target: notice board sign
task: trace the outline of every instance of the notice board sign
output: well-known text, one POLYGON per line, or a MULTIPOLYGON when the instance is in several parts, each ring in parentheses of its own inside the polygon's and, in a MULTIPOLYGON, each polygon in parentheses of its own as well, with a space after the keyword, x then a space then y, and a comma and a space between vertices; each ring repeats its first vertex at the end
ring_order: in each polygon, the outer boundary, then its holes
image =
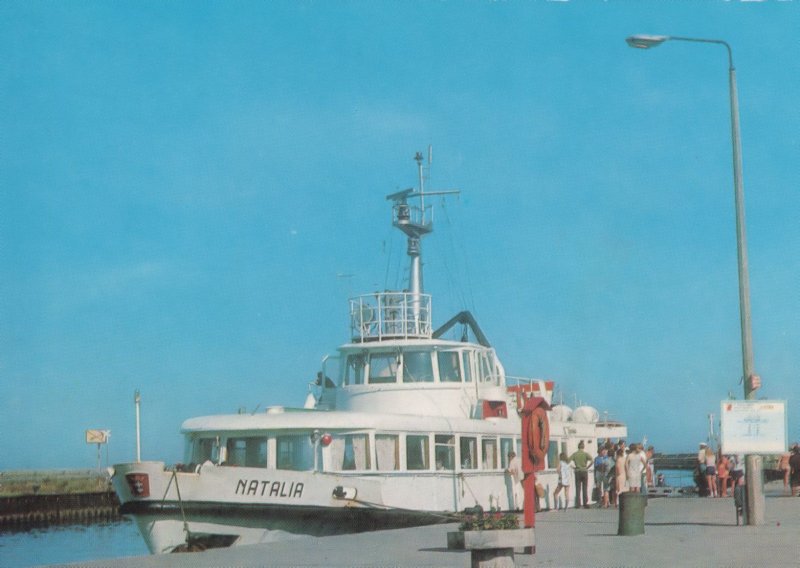
POLYGON ((778 400, 724 400, 721 404, 721 430, 722 452, 728 454, 777 454, 785 452, 787 441, 787 428, 786 401, 778 400))
POLYGON ((86 430, 86 444, 103 444, 107 443, 110 435, 110 430, 89 429, 91 430, 86 430))

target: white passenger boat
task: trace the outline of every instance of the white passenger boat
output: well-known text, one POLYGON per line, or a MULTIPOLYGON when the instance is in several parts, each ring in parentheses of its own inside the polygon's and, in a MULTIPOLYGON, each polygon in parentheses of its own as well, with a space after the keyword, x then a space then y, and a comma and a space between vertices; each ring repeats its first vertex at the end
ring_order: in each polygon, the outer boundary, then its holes
MULTIPOLYGON (((115 465, 112 480, 124 513, 134 517, 151 553, 267 542, 299 535, 323 535, 450 521, 454 513, 480 504, 484 509, 511 510, 521 508, 514 500, 511 477, 505 472, 511 449, 520 454, 521 421, 518 412, 527 397, 536 395, 552 401, 553 381, 509 379, 490 344, 469 312, 462 312, 436 330, 432 325, 432 303, 422 286, 421 239, 432 231, 432 210, 425 198, 450 192, 425 191, 426 167, 417 153, 419 187, 390 195, 393 225, 406 235, 410 262, 408 289, 363 295, 350 300, 350 341, 339 348, 337 357, 326 357, 304 408, 269 407, 262 412, 192 418, 182 424, 186 450, 183 465, 171 466, 151 461, 115 465), (456 340, 445 338, 448 332, 464 325, 464 335, 456 340)), ((573 452, 582 439, 593 456, 598 438, 618 438, 627 435, 624 423, 599 423, 597 411, 586 406, 574 410, 557 404, 550 413, 550 443, 545 470, 537 474, 537 482, 546 491, 542 506, 548 509, 557 481, 557 454, 573 452)))

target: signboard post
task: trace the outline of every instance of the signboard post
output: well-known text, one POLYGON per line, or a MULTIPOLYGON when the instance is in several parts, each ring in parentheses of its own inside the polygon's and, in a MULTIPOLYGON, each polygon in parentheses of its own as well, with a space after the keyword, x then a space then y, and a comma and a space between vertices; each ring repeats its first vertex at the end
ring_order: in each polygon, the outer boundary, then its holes
POLYGON ((97 469, 100 469, 101 449, 101 445, 105 444, 107 451, 107 466, 108 464, 108 441, 110 437, 111 431, 109 430, 90 429, 85 431, 86 444, 97 444, 97 469))

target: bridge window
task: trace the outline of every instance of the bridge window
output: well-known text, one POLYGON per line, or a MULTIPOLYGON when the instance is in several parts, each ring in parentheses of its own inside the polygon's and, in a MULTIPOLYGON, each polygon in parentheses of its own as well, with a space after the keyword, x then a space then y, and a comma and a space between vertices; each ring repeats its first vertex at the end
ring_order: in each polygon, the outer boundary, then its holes
POLYGON ((381 435, 375 434, 376 465, 376 469, 380 471, 391 471, 399 469, 399 436, 395 435, 381 435))
POLYGON ((344 384, 347 385, 359 385, 364 384, 364 373, 366 362, 366 357, 362 354, 352 354, 347 356, 345 369, 344 384))
POLYGON ((406 435, 406 466, 408 470, 426 470, 430 469, 429 450, 429 439, 427 435, 406 435))
POLYGON ((472 382, 473 378, 473 374, 472 367, 471 363, 473 358, 471 352, 465 352, 463 361, 464 365, 464 378, 465 382, 472 382))
POLYGON ((493 366, 488 353, 481 353, 479 358, 480 360, 480 374, 482 382, 491 382, 493 379, 494 372, 493 366))
POLYGON ((439 470, 451 470, 455 469, 455 437, 451 435, 435 435, 435 447, 436 469, 439 470))
POLYGON ((439 371, 439 378, 440 382, 461 382, 460 366, 459 365, 460 353, 457 351, 439 351, 437 355, 439 371))
POLYGON ((369 381, 371 384, 390 383, 395 383, 397 380, 398 361, 399 357, 394 354, 375 354, 370 357, 369 374, 369 381))
POLYGON ((431 354, 430 350, 421 352, 405 352, 403 358, 403 382, 433 382, 433 371, 431 354))
POLYGON ((267 463, 267 442, 266 438, 260 438, 250 437, 248 438, 229 438, 226 445, 227 451, 226 465, 254 467, 266 467, 267 463))

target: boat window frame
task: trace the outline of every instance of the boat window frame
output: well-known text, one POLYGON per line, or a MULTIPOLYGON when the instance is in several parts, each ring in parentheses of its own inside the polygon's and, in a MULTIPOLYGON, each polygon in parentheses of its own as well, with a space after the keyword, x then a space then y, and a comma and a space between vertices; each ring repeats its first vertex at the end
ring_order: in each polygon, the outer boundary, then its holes
POLYGON ((500 436, 500 461, 502 469, 507 469, 509 463, 508 454, 510 451, 514 451, 516 455, 520 455, 515 446, 515 438, 506 436, 500 436))
MULTIPOLYGON (((400 351, 378 351, 369 353, 367 361, 366 373, 365 377, 367 381, 365 384, 373 385, 380 384, 397 384, 399 381, 400 370, 402 366, 402 359, 400 351), (394 359, 394 377, 392 381, 389 376, 385 377, 373 377, 373 359, 385 359, 390 362, 394 359), (373 380, 377 378, 382 380, 373 380)), ((388 366, 391 370, 391 362, 388 366)))
POLYGON ((437 382, 444 384, 456 384, 465 382, 463 373, 462 372, 462 350, 454 349, 440 350, 438 349, 435 351, 436 355, 436 362, 437 382), (455 370, 457 377, 455 380, 443 380, 444 373, 442 373, 442 361, 441 357, 444 355, 455 357, 455 366, 450 368, 450 370, 455 370))
POLYGON ((461 470, 474 471, 479 469, 480 462, 479 447, 478 440, 480 439, 480 435, 458 435, 458 461, 461 470), (472 450, 467 457, 470 459, 470 465, 465 465, 466 462, 464 454, 464 444, 465 442, 469 443, 470 441, 474 443, 472 450))
POLYGON ((225 454, 225 461, 219 465, 245 467, 266 468, 269 461, 268 456, 268 440, 266 435, 250 435, 248 436, 226 436, 224 440, 225 454), (237 443, 244 442, 245 447, 241 449, 244 453, 244 458, 240 464, 238 458, 234 464, 233 456, 238 457, 238 448, 231 448, 231 443, 237 443), (263 457, 263 463, 260 459, 254 464, 251 459, 253 451, 250 446, 252 442, 256 442, 257 446, 255 450, 256 457, 263 457))
POLYGON ((373 441, 372 447, 375 454, 374 465, 374 470, 380 472, 395 472, 401 470, 401 460, 403 459, 401 455, 401 437, 399 433, 393 432, 375 432, 373 436, 372 435, 373 441), (383 469, 380 467, 381 463, 379 449, 378 451, 379 439, 383 440, 388 439, 394 439, 394 469, 383 469))
POLYGON ((283 471, 314 471, 314 456, 317 444, 314 444, 311 439, 311 432, 294 431, 290 432, 275 433, 274 437, 275 443, 275 469, 283 471), (292 438, 296 439, 301 445, 299 449, 292 452, 292 467, 285 467, 281 462, 281 443, 292 438), (294 456, 299 452, 301 458, 300 463, 295 466, 294 456))
POLYGON ((481 469, 488 470, 495 470, 499 469, 499 447, 498 438, 493 436, 482 436, 480 439, 480 456, 481 454, 480 463, 481 469), (487 444, 494 444, 494 464, 489 464, 488 468, 486 462, 487 453, 485 450, 487 444))
POLYGON ((367 384, 367 368, 369 356, 368 351, 363 351, 359 352, 351 352, 346 354, 344 365, 342 365, 340 386, 359 386, 367 384), (357 368, 351 366, 351 360, 361 360, 360 377, 360 383, 358 380, 358 376, 354 375, 354 382, 349 382, 351 368, 356 372, 357 368))
POLYGON ((473 383, 475 376, 473 362, 474 358, 475 350, 464 350, 462 359, 463 365, 463 383, 473 383))
POLYGON ((222 452, 220 450, 222 446, 220 437, 218 434, 208 435, 206 435, 199 433, 193 435, 191 440, 190 455, 191 456, 190 463, 196 463, 201 464, 211 460, 212 463, 219 464, 222 452), (206 441, 211 441, 211 446, 209 449, 209 456, 204 459, 198 454, 198 445, 206 441))
POLYGON ((417 349, 402 350, 402 357, 400 363, 401 370, 400 371, 401 382, 404 384, 427 384, 435 382, 434 359, 432 350, 428 349, 421 350, 417 349), (426 355, 426 358, 422 357, 423 361, 427 359, 428 368, 424 370, 430 370, 430 380, 422 380, 413 378, 409 379, 407 372, 408 368, 407 359, 412 359, 413 361, 415 355, 426 355))
POLYGON ((434 443, 435 469, 438 471, 455 471, 456 467, 456 436, 454 433, 448 434, 443 434, 434 434, 434 443), (445 459, 441 462, 443 466, 439 466, 441 454, 445 459))
POLYGON ((431 467, 431 435, 427 433, 425 434, 412 434, 408 433, 404 435, 404 446, 405 452, 404 469, 407 471, 430 471, 431 467), (419 441, 425 440, 427 442, 423 445, 419 446, 424 449, 423 462, 422 467, 409 467, 409 438, 413 438, 419 441))
POLYGON ((326 448, 328 453, 328 463, 326 470, 341 472, 345 471, 350 472, 372 471, 372 445, 370 433, 362 431, 349 431, 347 432, 337 432, 332 434, 332 440, 330 445, 326 448), (355 436, 361 438, 364 442, 363 458, 365 467, 359 468, 354 441, 355 436), (352 461, 352 467, 348 467, 348 442, 352 461), (341 453, 339 454, 338 444, 341 443, 341 453), (338 463, 334 463, 334 459, 339 457, 338 463))

